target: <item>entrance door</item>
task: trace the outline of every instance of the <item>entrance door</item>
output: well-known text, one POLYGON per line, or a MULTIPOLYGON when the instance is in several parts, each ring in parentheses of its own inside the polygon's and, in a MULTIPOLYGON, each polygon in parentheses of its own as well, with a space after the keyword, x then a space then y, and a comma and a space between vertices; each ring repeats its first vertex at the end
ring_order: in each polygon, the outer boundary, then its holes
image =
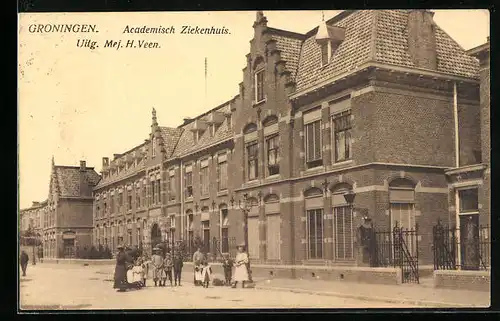
POLYGON ((460 234, 461 268, 464 270, 478 270, 480 265, 479 248, 479 214, 470 214, 468 215, 460 215, 460 234))
POLYGON ((74 258, 75 256, 75 252, 74 239, 65 239, 63 244, 64 256, 66 258, 74 258))
POLYGON ((210 228, 209 221, 204 221, 203 223, 202 221, 203 229, 203 240, 205 254, 210 252, 210 228))
POLYGON ((251 259, 258 259, 259 257, 259 234, 258 217, 248 217, 248 227, 247 225, 248 233, 248 255, 249 255, 251 259))
POLYGON ((154 224, 151 231, 151 246, 154 247, 162 242, 161 231, 158 225, 159 224, 154 224))

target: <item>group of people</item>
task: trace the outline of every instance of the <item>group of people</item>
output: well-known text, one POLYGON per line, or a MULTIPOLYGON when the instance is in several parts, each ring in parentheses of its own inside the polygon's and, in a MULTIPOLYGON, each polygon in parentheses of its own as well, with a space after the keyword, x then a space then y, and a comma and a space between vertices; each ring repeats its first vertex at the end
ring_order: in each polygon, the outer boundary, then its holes
MULTIPOLYGON (((224 278, 223 285, 231 286, 235 289, 240 281, 243 288, 245 286, 245 282, 249 282, 249 259, 247 254, 245 251, 245 244, 241 244, 237 246, 238 252, 234 261, 232 260, 227 253, 223 254, 222 266, 224 271, 224 278), (233 275, 233 267, 234 269, 234 278, 233 275)), ((212 280, 212 270, 210 265, 204 254, 202 253, 199 247, 193 255, 194 275, 194 284, 197 286, 202 286, 207 288, 212 280)))
MULTIPOLYGON (((116 264, 114 278, 114 286, 120 293, 129 289, 138 289, 146 286, 146 283, 150 270, 155 287, 165 287, 168 279, 170 286, 181 286, 181 280, 183 264, 183 260, 182 253, 175 251, 173 255, 170 253, 165 253, 158 247, 153 248, 152 252, 153 254, 150 258, 146 255, 141 255, 123 246, 117 246, 118 252, 116 256, 116 264)), ((240 281, 243 288, 245 286, 245 282, 249 281, 249 260, 243 243, 237 246, 238 252, 235 259, 231 259, 227 253, 223 254, 223 259, 222 264, 224 271, 225 281, 218 280, 224 285, 236 288, 240 281)), ((208 288, 212 280, 215 284, 216 279, 212 279, 213 269, 199 247, 193 255, 194 277, 194 285, 208 288)))
POLYGON ((114 277, 114 286, 120 293, 129 289, 138 289, 146 286, 149 271, 151 271, 153 276, 154 286, 166 286, 167 277, 171 286, 181 286, 181 278, 183 262, 181 253, 176 252, 172 258, 170 252, 163 255, 163 251, 157 247, 153 248, 153 254, 150 258, 146 255, 142 255, 136 251, 133 251, 129 248, 121 245, 117 247, 118 252, 116 256, 116 263, 114 277), (172 270, 174 273, 175 284, 173 284, 172 275, 172 270))

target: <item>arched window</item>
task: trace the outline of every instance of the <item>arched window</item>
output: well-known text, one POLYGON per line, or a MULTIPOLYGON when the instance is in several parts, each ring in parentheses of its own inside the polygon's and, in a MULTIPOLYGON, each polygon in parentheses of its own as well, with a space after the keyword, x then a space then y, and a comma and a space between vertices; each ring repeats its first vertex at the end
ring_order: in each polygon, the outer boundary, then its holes
POLYGON ((261 102, 265 100, 264 86, 265 80, 265 67, 263 58, 259 56, 255 60, 253 65, 254 71, 254 103, 256 104, 261 102))
POLYGON ((334 233, 333 237, 335 246, 335 258, 338 260, 352 260, 354 257, 354 239, 352 207, 346 202, 344 195, 352 190, 352 186, 346 183, 339 183, 333 187, 332 192, 333 221, 334 227, 334 233))
POLYGON ((323 190, 313 187, 304 192, 305 200, 306 220, 305 224, 307 248, 307 255, 308 259, 323 259, 323 209, 324 205, 323 200, 323 190))
POLYGON ((248 124, 244 127, 243 134, 249 134, 253 132, 257 131, 257 125, 254 123, 250 123, 248 124))

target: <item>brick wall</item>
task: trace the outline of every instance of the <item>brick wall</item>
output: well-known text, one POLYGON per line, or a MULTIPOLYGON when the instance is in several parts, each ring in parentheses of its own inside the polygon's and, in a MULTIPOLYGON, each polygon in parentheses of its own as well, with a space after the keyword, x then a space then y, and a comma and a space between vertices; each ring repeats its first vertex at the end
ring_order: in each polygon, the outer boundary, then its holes
POLYGON ((441 100, 400 94, 377 92, 371 92, 353 98, 352 107, 355 121, 355 144, 353 144, 353 154, 358 164, 373 162, 380 162, 444 166, 452 166, 454 154, 453 127, 453 116, 451 102, 445 99, 441 100))
POLYGON ((471 271, 439 270, 434 272, 434 287, 439 288, 444 288, 461 290, 484 291, 491 291, 491 275, 490 271, 471 271))

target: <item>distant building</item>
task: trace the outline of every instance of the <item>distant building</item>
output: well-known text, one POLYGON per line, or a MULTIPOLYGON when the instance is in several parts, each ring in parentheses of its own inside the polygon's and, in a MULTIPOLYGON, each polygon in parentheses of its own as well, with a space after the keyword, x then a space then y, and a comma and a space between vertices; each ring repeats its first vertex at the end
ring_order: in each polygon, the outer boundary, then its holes
POLYGON ((432 264, 432 228, 439 219, 447 223, 456 220, 448 204, 450 193, 447 170, 480 163, 481 152, 479 82, 479 62, 469 55, 433 21, 433 13, 427 10, 350 10, 341 13, 305 34, 268 27, 266 17, 258 11, 239 94, 225 103, 174 128, 159 127, 154 110, 149 138, 128 152, 116 154, 113 160, 103 159, 103 178, 94 191, 94 244, 108 244, 114 249, 118 243, 141 244, 147 248, 159 241, 190 240, 198 236, 205 242, 205 250, 226 252, 243 240, 243 215, 238 205, 246 193, 251 205, 248 222, 249 252, 253 262, 276 264, 356 264, 356 230, 365 215, 371 219, 377 229, 390 231, 396 225, 410 230, 419 225, 420 261, 424 264, 432 264), (348 204, 344 196, 355 193, 354 204, 348 204), (457 118, 460 138, 457 145, 455 124, 457 118))
MULTIPOLYGON (((44 257, 51 258, 65 258, 74 257, 77 249, 91 246, 92 224, 92 189, 98 182, 101 176, 91 167, 87 167, 85 161, 80 161, 80 166, 66 166, 56 165, 52 159, 52 165, 48 199, 36 207, 39 227, 37 231, 40 235, 43 245, 44 257)), ((21 222, 25 215, 21 210, 21 222)))
POLYGON ((40 202, 33 201, 31 207, 25 209, 21 209, 19 219, 20 230, 21 234, 25 233, 30 230, 33 235, 40 238, 43 228, 44 211, 48 201, 40 202))

